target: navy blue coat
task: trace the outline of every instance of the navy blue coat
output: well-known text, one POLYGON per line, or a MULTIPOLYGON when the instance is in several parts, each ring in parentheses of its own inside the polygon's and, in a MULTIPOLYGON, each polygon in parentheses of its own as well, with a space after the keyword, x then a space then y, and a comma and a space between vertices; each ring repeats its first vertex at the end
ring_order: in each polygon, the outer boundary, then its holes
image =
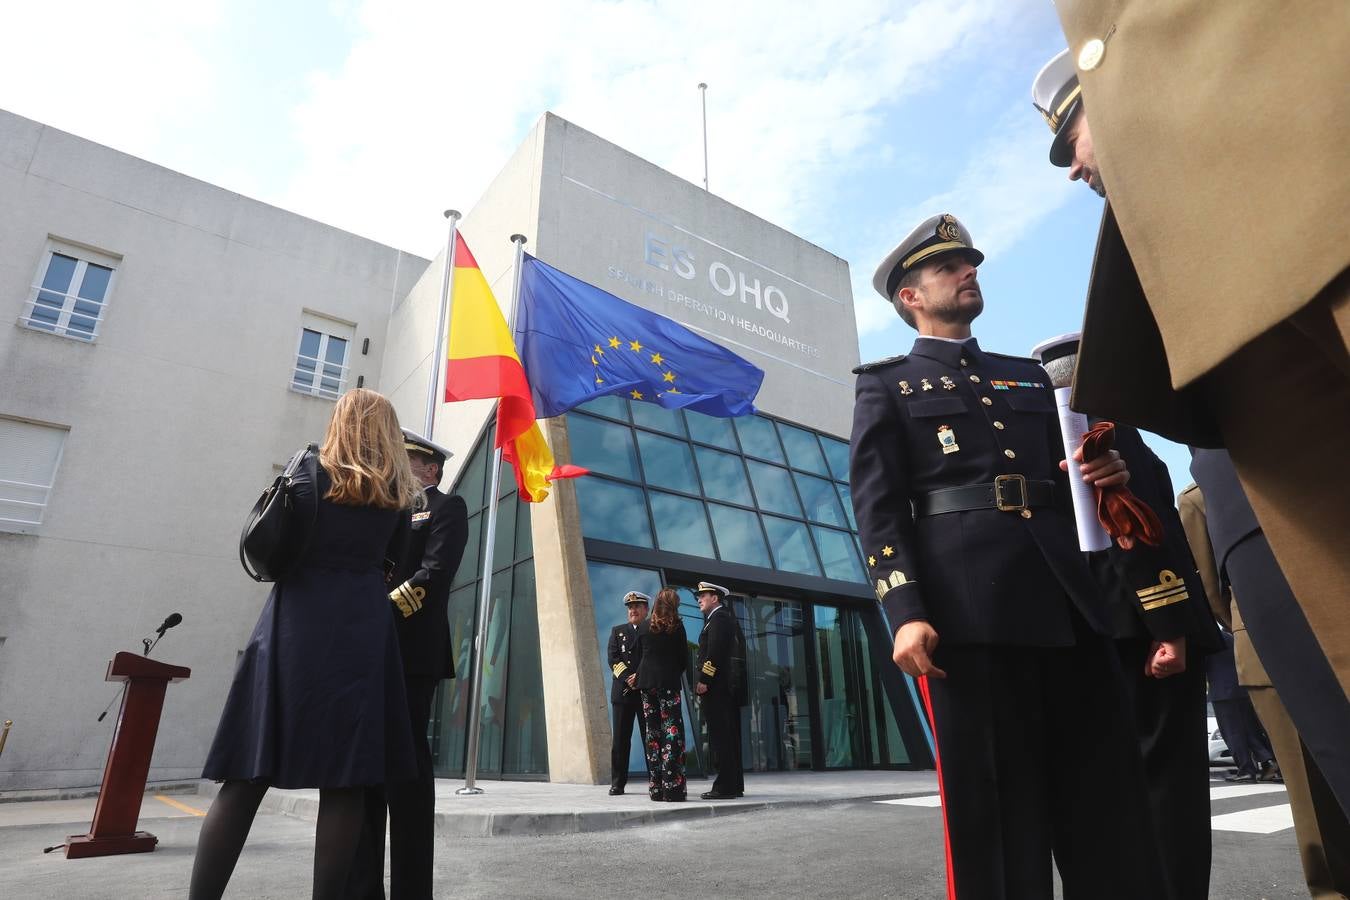
POLYGON ((398 780, 416 769, 394 619, 384 576, 385 559, 401 559, 407 535, 408 511, 339 505, 322 498, 332 484, 326 470, 320 465, 316 484, 310 484, 303 468, 295 483, 302 504, 317 495, 317 513, 307 549, 296 565, 274 586, 239 661, 202 777, 217 780, 258 780, 285 789, 366 786, 398 780))
POLYGON ((984 352, 973 339, 965 345, 921 337, 908 355, 859 367, 850 460, 852 497, 868 571, 893 630, 912 620, 929 620, 945 644, 1006 644, 1028 646, 1069 646, 1075 642, 1071 605, 1099 634, 1111 634, 1100 590, 1078 546, 1066 477, 1057 467, 1064 454, 1049 377, 1035 360, 984 352), (1015 512, 984 509, 914 518, 911 502, 942 488, 988 484, 1003 474, 1022 474, 1030 481, 1053 481, 1055 502, 1024 517, 1015 512))

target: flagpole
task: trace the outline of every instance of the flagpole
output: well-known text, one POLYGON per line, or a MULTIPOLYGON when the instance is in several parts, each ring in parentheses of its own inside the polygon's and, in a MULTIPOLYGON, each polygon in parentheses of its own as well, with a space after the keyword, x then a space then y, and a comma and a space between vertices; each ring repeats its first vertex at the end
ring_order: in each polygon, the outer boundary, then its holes
POLYGON ((432 440, 436 408, 439 404, 438 389, 447 354, 444 344, 449 303, 452 289, 453 271, 456 245, 457 223, 461 216, 459 211, 451 209, 444 211, 444 217, 450 221, 441 281, 439 314, 434 334, 430 377, 424 420, 423 437, 432 440))
POLYGON ((702 126, 704 169, 704 179, 705 192, 709 190, 708 167, 707 130, 706 103, 706 91, 708 87, 706 83, 701 82, 697 85, 701 95, 702 115, 702 126))
MULTIPOLYGON (((456 795, 478 795, 485 792, 476 785, 479 740, 481 725, 482 685, 493 570, 493 561, 503 453, 501 446, 496 446, 493 453, 491 469, 489 502, 484 543, 482 579, 474 641, 474 665, 470 694, 468 737, 464 786, 456 791, 456 795)), ((522 234, 513 234, 510 239, 516 244, 510 317, 507 322, 508 332, 512 331, 520 291, 523 250, 526 239, 522 234)))

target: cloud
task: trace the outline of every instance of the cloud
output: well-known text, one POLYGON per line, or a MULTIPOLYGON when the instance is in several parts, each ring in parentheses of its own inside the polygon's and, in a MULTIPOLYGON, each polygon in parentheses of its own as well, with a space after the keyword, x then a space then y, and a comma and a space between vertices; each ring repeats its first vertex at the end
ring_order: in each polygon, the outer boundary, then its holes
POLYGON ((223 0, 140 0, 132 6, 97 0, 71 0, 52 7, 30 3, 7 4, 0 39, 0 107, 137 155, 153 155, 162 135, 173 129, 182 109, 207 102, 218 87, 218 73, 209 60, 213 36, 221 21, 223 0))
MULTIPOLYGON (((970 153, 964 167, 951 186, 899 210, 869 231, 879 237, 861 252, 852 272, 855 299, 876 295, 870 284, 874 265, 922 220, 939 212, 952 212, 969 228, 976 244, 990 261, 1009 250, 1083 189, 1068 181, 1063 170, 1050 166, 1047 160, 1049 136, 1039 119, 1021 109, 1008 112, 970 153)), ((870 308, 858 301, 857 325, 860 338, 896 326, 899 320, 890 306, 880 302, 870 308)))
POLYGON ((281 201, 284 206, 415 252, 434 253, 440 241, 442 207, 469 208, 541 113, 550 110, 696 183, 703 178, 698 82, 707 81, 710 178, 712 192, 794 231, 833 200, 836 185, 853 171, 861 156, 872 155, 885 112, 906 97, 937 86, 951 65, 999 39, 999 25, 1016 16, 1016 5, 989 0, 923 0, 898 13, 884 0, 838 0, 823 15, 788 15, 780 4, 761 0, 731 4, 701 0, 680 5, 622 0, 468 5, 412 0, 367 0, 356 7, 360 27, 341 66, 314 74, 293 119, 303 158, 281 201))

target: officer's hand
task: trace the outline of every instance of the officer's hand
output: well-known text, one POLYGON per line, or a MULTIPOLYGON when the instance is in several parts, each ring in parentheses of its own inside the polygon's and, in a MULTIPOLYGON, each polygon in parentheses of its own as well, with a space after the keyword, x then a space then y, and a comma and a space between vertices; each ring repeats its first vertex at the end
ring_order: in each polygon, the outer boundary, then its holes
POLYGON ((704 683, 700 682, 695 687, 696 694, 701 695, 706 694, 708 689, 708 685, 704 683))
POLYGON ((931 656, 938 646, 939 637, 936 631, 926 620, 915 620, 904 624, 897 633, 894 644, 893 661, 906 673, 913 677, 930 676, 945 679, 946 673, 932 663, 931 656))
MULTIPOLYGON (((1090 486, 1105 488, 1126 486, 1131 476, 1124 461, 1117 450, 1110 450, 1087 463, 1082 463, 1082 448, 1078 447, 1074 452, 1073 457, 1074 461, 1080 464, 1080 470, 1084 482, 1090 486)), ((1062 460, 1059 465, 1062 471, 1068 471, 1068 461, 1062 460)))
POLYGON ((626 680, 627 685, 631 688, 635 686, 636 678, 636 673, 629 676, 626 680))
POLYGON ((1145 664, 1144 674, 1149 677, 1163 678, 1182 673, 1186 668, 1186 647, 1185 636, 1174 640, 1153 642, 1151 652, 1145 664))

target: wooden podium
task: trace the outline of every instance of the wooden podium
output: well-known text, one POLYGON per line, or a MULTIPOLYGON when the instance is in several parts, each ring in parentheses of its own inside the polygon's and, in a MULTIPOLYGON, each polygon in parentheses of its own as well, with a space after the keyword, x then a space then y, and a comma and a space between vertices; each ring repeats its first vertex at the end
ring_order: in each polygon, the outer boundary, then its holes
POLYGON ((190 678, 190 668, 166 664, 135 653, 118 652, 108 665, 106 680, 127 682, 114 733, 90 831, 86 834, 69 836, 66 843, 66 858, 76 858, 153 851, 158 839, 148 832, 135 831, 147 780, 167 685, 190 678))

